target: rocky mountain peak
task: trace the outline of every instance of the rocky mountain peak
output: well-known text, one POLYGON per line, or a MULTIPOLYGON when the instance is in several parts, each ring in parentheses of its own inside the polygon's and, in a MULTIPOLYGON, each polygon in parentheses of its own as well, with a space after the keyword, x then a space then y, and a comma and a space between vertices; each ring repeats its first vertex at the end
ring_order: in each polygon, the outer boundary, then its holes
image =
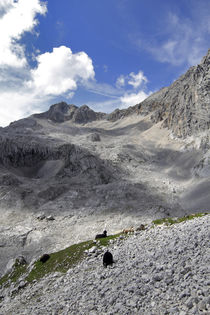
POLYGON ((94 121, 103 118, 106 114, 103 113, 99 113, 95 112, 86 105, 84 105, 80 107, 78 107, 72 104, 70 105, 64 102, 60 102, 51 106, 49 110, 43 113, 34 115, 35 118, 48 119, 52 121, 57 123, 61 123, 65 121, 70 121, 77 123, 86 123, 90 121, 94 121))
POLYGON ((35 118, 48 119, 53 121, 54 122, 60 123, 71 119, 73 115, 77 108, 75 105, 68 105, 68 104, 64 102, 59 102, 61 103, 53 104, 49 109, 49 110, 43 113, 37 114, 34 115, 35 118))
POLYGON ((153 123, 163 122, 162 126, 171 130, 175 136, 183 138, 209 130, 210 124, 210 49, 209 49, 206 56, 202 59, 200 64, 191 68, 168 87, 165 87, 149 96, 146 100, 136 105, 123 110, 117 109, 109 114, 95 112, 86 105, 79 107, 62 102, 57 104, 52 105, 48 111, 44 113, 35 115, 33 116, 40 118, 46 118, 52 120, 53 122, 60 123, 69 120, 76 123, 82 124, 102 119, 107 119, 111 121, 115 121, 134 114, 139 115, 146 115, 151 114, 151 119, 153 123))
POLYGON ((60 103, 55 104, 51 106, 49 110, 52 112, 58 111, 63 113, 63 114, 67 113, 69 109, 69 105, 68 104, 64 102, 60 102, 60 103))
POLYGON ((98 113, 89 108, 87 105, 84 105, 80 107, 75 111, 72 121, 78 123, 86 123, 92 121, 93 121, 104 118, 107 115, 103 113, 98 113))

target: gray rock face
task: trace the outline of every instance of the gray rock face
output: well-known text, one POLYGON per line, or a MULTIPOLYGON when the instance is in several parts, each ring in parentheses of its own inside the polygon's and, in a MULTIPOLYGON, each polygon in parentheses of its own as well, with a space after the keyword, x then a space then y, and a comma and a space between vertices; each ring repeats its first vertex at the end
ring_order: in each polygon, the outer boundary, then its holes
POLYGON ((115 110, 111 113, 107 115, 107 120, 112 121, 112 122, 116 121, 120 119, 122 119, 127 116, 134 114, 138 114, 139 109, 140 107, 140 105, 135 105, 137 106, 130 106, 129 108, 120 110, 121 109, 117 109, 115 110))
MULTIPOLYGON (((47 144, 39 141, 39 139, 34 139, 30 138, 31 142, 27 142, 25 138, 14 138, 0 137, 0 163, 4 166, 12 168, 14 172, 25 177, 36 178, 44 176, 44 168, 47 162, 52 163, 56 166, 53 162, 60 161, 62 162, 62 166, 59 171, 60 176, 68 175, 75 176, 82 172, 83 174, 88 173, 92 170, 100 175, 104 182, 108 182, 112 177, 110 172, 105 170, 106 167, 104 162, 86 150, 78 147, 72 144, 67 144, 61 145, 57 144, 47 144)), ((4 176, 1 181, 6 184, 17 184, 18 180, 13 176, 4 176)), ((46 169, 46 172, 51 170, 46 169)))
POLYGON ((161 107, 158 108, 153 116, 153 120, 156 122, 162 120, 164 120, 163 126, 171 129, 174 134, 180 137, 184 137, 197 134, 199 132, 209 130, 210 126, 210 49, 207 55, 208 56, 204 57, 200 65, 191 68, 182 76, 172 84, 162 96, 160 103, 161 107))
POLYGON ((83 105, 76 110, 72 119, 73 122, 78 123, 85 123, 97 120, 99 120, 105 117, 106 114, 102 113, 97 113, 90 109, 87 105, 83 105))
POLYGON ((60 123, 66 121, 64 120, 69 120, 73 118, 74 113, 77 109, 78 108, 74 105, 70 105, 70 106, 66 103, 64 102, 63 102, 56 104, 52 105, 48 111, 43 113, 37 114, 32 115, 36 118, 49 119, 53 121, 53 122, 57 122, 60 123))

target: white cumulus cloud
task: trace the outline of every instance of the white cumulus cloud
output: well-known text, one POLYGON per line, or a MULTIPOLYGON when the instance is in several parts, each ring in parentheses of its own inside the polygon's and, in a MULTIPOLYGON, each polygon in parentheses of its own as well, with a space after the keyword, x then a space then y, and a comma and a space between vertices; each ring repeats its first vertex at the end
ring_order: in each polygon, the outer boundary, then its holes
POLYGON ((129 79, 128 84, 133 86, 134 88, 138 88, 143 82, 147 83, 148 81, 146 77, 144 75, 142 71, 140 71, 136 74, 132 72, 129 74, 130 80, 129 79))
MULTIPOLYGON (((34 113, 46 110, 48 106, 58 100, 58 96, 63 98, 68 99, 73 97, 78 87, 82 87, 87 91, 104 97, 104 101, 94 105, 100 107, 102 111, 109 111, 113 110, 117 107, 124 108, 139 103, 148 96, 145 91, 147 80, 142 71, 136 73, 132 72, 126 76, 120 75, 117 80, 115 86, 110 84, 97 82, 95 78, 95 73, 92 60, 85 52, 73 52, 69 47, 63 46, 53 48, 49 51, 41 54, 37 49, 32 58, 37 64, 33 69, 27 59, 27 43, 22 43, 23 35, 27 32, 33 32, 36 25, 38 24, 37 15, 44 15, 47 10, 46 4, 41 0, 0 0, 0 104, 0 126, 6 126, 12 121, 26 117, 34 113)), ((104 67, 104 72, 108 68, 104 67)))
POLYGON ((11 122, 28 116, 34 113, 42 111, 43 105, 47 108, 46 106, 52 104, 52 100, 48 97, 40 97, 31 91, 22 89, 18 91, 8 91, 0 93, 0 126, 5 127, 11 122))
POLYGON ((34 61, 37 61, 37 66, 32 70, 26 56, 27 44, 21 41, 23 36, 26 32, 34 32, 34 28, 38 24, 37 15, 44 15, 47 10, 46 3, 40 0, 0 0, 0 102, 0 126, 6 126, 12 121, 19 119, 40 111, 46 110, 48 106, 54 102, 57 95, 64 97, 66 99, 72 98, 79 84, 84 85, 88 80, 93 79, 95 74, 91 58, 84 52, 72 53, 70 48, 63 46, 53 49, 52 52, 48 52, 41 54, 36 51, 36 55, 33 56, 34 61))
POLYGON ((70 48, 63 46, 59 46, 61 47, 54 48, 52 52, 47 52, 38 56, 37 59, 38 65, 36 69, 31 70, 32 80, 28 84, 29 87, 33 87, 40 93, 46 95, 59 95, 75 89, 77 88, 78 83, 84 83, 89 80, 94 78, 95 73, 91 58, 84 52, 80 52, 73 54, 70 48))
POLYGON ((147 94, 143 91, 139 91, 138 93, 126 93, 120 98, 121 104, 120 108, 127 108, 127 107, 135 105, 141 102, 149 96, 149 94, 147 94))
POLYGON ((36 14, 45 14, 46 10, 46 5, 38 0, 19 0, 17 3, 12 0, 2 0, 0 7, 0 12, 4 12, 0 20, 0 43, 1 41, 0 50, 0 65, 4 65, 12 67, 21 67, 27 64, 26 59, 24 53, 24 46, 17 42, 25 32, 31 32, 37 23, 36 14))
POLYGON ((143 71, 140 70, 138 73, 131 72, 130 74, 123 76, 125 75, 121 75, 117 78, 116 82, 116 86, 117 88, 121 88, 125 86, 126 85, 130 85, 135 89, 140 87, 143 83, 147 83, 148 81, 146 77, 143 72, 143 71))

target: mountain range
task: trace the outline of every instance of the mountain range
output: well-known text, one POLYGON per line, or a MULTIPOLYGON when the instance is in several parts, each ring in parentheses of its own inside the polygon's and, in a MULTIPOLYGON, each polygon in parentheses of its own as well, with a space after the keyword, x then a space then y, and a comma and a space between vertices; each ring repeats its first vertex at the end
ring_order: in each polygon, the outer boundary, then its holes
POLYGON ((0 213, 1 217, 0 234, 0 275, 8 269, 16 256, 23 255, 29 261, 38 257, 43 253, 61 249, 76 242, 86 240, 105 229, 112 233, 131 226, 137 226, 141 223, 164 217, 176 217, 195 212, 208 212, 210 208, 210 143, 209 139, 210 115, 210 49, 199 65, 192 67, 183 75, 170 85, 151 95, 141 103, 126 109, 118 109, 109 114, 95 112, 86 105, 79 107, 62 102, 51 106, 48 111, 13 122, 7 127, 0 129, 0 213))

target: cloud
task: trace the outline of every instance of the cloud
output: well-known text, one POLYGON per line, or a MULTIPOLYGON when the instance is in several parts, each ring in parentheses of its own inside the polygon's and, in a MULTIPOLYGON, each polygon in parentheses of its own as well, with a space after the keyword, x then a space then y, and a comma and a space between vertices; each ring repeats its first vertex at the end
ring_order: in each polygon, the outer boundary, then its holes
POLYGON ((140 91, 136 93, 128 92, 124 92, 123 96, 114 97, 116 98, 112 99, 109 98, 103 101, 95 101, 90 101, 86 103, 89 107, 96 111, 99 111, 109 113, 113 111, 117 108, 122 109, 138 104, 148 97, 151 93, 152 92, 147 93, 143 91, 140 91))
POLYGON ((125 82, 126 78, 122 75, 118 77, 116 81, 116 86, 117 88, 121 88, 121 87, 125 86, 125 82))
POLYGON ((127 107, 135 105, 141 102, 148 97, 151 93, 148 94, 143 91, 139 91, 138 93, 125 93, 121 98, 120 96, 120 101, 121 103, 120 108, 127 108, 127 107))
POLYGON ((69 91, 76 90, 78 83, 85 84, 85 82, 89 80, 94 78, 95 73, 91 58, 84 52, 80 52, 73 54, 70 48, 65 46, 61 46, 57 48, 53 48, 53 52, 47 52, 38 56, 37 59, 38 65, 36 69, 31 70, 32 80, 28 84, 29 88, 34 88, 40 93, 44 95, 60 95, 69 91))
POLYGON ((116 82, 116 86, 117 88, 121 88, 127 85, 130 85, 135 89, 141 86, 143 83, 147 83, 148 81, 146 77, 144 75, 143 71, 140 70, 139 72, 135 74, 136 73, 132 72, 128 75, 124 76, 125 75, 121 75, 117 78, 116 82))
POLYGON ((33 32, 34 28, 38 23, 37 16, 39 14, 44 15, 47 9, 45 3, 38 0, 21 0, 17 1, 9 0, 1 0, 0 5, 0 74, 0 126, 7 126, 12 121, 22 118, 27 115, 31 114, 34 110, 38 110, 40 104, 47 100, 42 99, 42 100, 29 89, 24 87, 25 82, 30 79, 30 71, 25 52, 25 46, 21 42, 22 36, 27 32, 33 32))
POLYGON ((13 1, 9 0, 1 0, 0 5, 0 17, 4 15, 8 10, 11 6, 12 8, 13 1))
POLYGON ((40 97, 31 91, 22 89, 18 91, 9 91, 0 93, 0 104, 3 104, 3 106, 0 106, 0 126, 7 126, 11 122, 28 116, 34 113, 38 112, 43 111, 43 104, 47 110, 48 105, 52 104, 50 97, 40 97))
MULTIPOLYGON (((37 65, 32 69, 27 60, 26 46, 21 42, 23 35, 27 32, 33 32, 35 27, 38 23, 37 16, 39 14, 44 15, 47 10, 46 5, 40 0, 21 0, 17 1, 9 0, 1 0, 0 5, 0 42, 1 40, 0 52, 0 126, 6 126, 12 121, 28 116, 36 112, 46 110, 49 105, 58 100, 58 96, 67 99, 71 99, 79 87, 89 92, 100 95, 101 102, 91 103, 95 109, 100 108, 100 110, 108 112, 113 110, 117 107, 124 108, 141 102, 148 95, 145 91, 145 87, 147 80, 142 71, 136 73, 132 72, 126 76, 122 75, 117 79, 116 86, 109 84, 97 82, 95 78, 95 73, 92 60, 84 51, 73 53, 69 47, 63 46, 53 48, 50 52, 41 53, 37 50, 30 56, 37 65)), ((104 66, 104 72, 108 68, 104 66)))
POLYGON ((122 94, 122 91, 119 90, 110 84, 104 83, 100 83, 95 80, 90 80, 85 82, 85 87, 88 91, 93 93, 96 94, 111 98, 118 98, 118 96, 122 94))
POLYGON ((128 84, 133 86, 135 89, 139 87, 143 82, 147 83, 148 81, 146 77, 144 75, 142 71, 140 71, 136 74, 132 72, 129 74, 130 80, 129 79, 128 84))
POLYGON ((115 99, 110 99, 98 102, 99 101, 90 101, 85 103, 89 106, 89 107, 95 111, 100 112, 104 112, 109 113, 113 111, 121 106, 121 103, 119 98, 115 99))
POLYGON ((187 63, 187 66, 195 65, 195 64, 199 63, 203 55, 205 55, 209 47, 210 23, 210 14, 198 14, 197 18, 192 19, 180 17, 176 14, 170 12, 167 19, 167 29, 163 35, 163 39, 159 42, 163 42, 160 44, 153 40, 152 46, 148 45, 146 49, 150 51, 160 62, 169 63, 173 65, 178 66, 187 63))
POLYGON ((31 32, 37 24, 38 22, 36 18, 36 14, 45 14, 46 10, 46 5, 38 0, 20 0, 17 2, 7 0, 3 0, 3 2, 1 2, 0 11, 3 14, 0 20, 0 43, 1 41, 0 50, 0 66, 20 67, 24 67, 27 63, 24 53, 24 47, 18 41, 25 32, 31 32))
POLYGON ((168 5, 168 11, 166 5, 165 10, 160 12, 161 18, 155 18, 150 25, 153 32, 142 32, 139 28, 129 33, 128 37, 131 43, 136 46, 137 49, 141 51, 147 51, 153 56, 155 60, 163 63, 167 63, 173 66, 181 66, 184 71, 190 66, 198 64, 203 56, 206 54, 209 47, 210 33, 210 0, 204 0, 200 1, 194 0, 189 1, 185 1, 185 8, 183 11, 183 6, 178 1, 172 5, 174 6, 168 5))
POLYGON ((83 52, 73 54, 70 48, 63 46, 58 48, 54 48, 52 53, 47 53, 37 56, 38 64, 37 69, 32 69, 25 77, 24 85, 21 80, 15 79, 13 85, 6 89, 3 84, 3 79, 6 86, 8 79, 9 81, 8 71, 5 75, 5 78, 0 78, 1 82, 0 89, 0 103, 5 105, 0 107, 0 126, 7 126, 11 121, 19 119, 43 110, 54 101, 56 95, 63 96, 67 99, 69 99, 73 97, 78 84, 83 84, 90 79, 94 78, 94 70, 91 59, 83 52), (31 75, 30 80, 26 80, 27 76, 31 75))
POLYGON ((93 79, 95 74, 91 58, 84 52, 72 53, 70 48, 63 46, 55 48, 50 52, 40 54, 37 50, 35 55, 31 56, 37 65, 33 70, 27 60, 24 43, 21 42, 22 36, 27 32, 33 32, 34 28, 38 23, 36 18, 37 14, 45 14, 47 9, 45 4, 39 0, 20 0, 16 2, 12 0, 1 0, 0 5, 0 39, 1 43, 0 48, 0 126, 6 126, 12 121, 28 116, 35 112, 43 111, 51 104, 55 101, 57 95, 69 99, 73 97, 75 91, 79 85, 83 85, 89 80, 93 79))
POLYGON ((136 73, 132 72, 127 75, 120 75, 117 79, 115 84, 116 88, 111 85, 107 84, 102 84, 95 81, 87 82, 86 86, 90 92, 103 96, 107 98, 102 101, 98 102, 99 101, 93 102, 87 102, 87 106, 88 105, 95 110, 100 111, 110 112, 117 108, 121 108, 120 109, 135 105, 141 102, 149 96, 151 92, 146 93, 146 85, 148 80, 141 70, 136 73))

